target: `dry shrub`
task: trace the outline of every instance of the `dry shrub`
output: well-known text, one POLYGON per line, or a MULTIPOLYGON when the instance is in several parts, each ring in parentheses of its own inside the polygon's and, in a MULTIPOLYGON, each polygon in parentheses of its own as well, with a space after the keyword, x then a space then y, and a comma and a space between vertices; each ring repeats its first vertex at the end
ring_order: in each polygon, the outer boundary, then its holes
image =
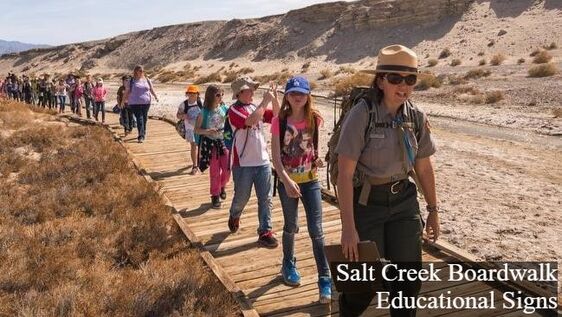
POLYGON ((491 104, 496 103, 504 99, 504 95, 502 91, 489 91, 491 92, 486 92, 485 97, 485 103, 487 104, 491 104))
POLYGON ((236 79, 238 78, 238 72, 236 71, 225 71, 223 74, 224 76, 222 80, 223 83, 228 83, 232 82, 236 79))
POLYGON ((446 49, 443 49, 440 53, 438 57, 439 59, 443 59, 449 57, 451 54, 451 52, 449 48, 444 48, 446 49))
POLYGON ((562 116, 562 108, 555 108, 557 109, 552 109, 552 113, 555 118, 561 118, 562 116))
POLYGON ((450 64, 450 66, 456 67, 455 66, 461 65, 462 61, 459 59, 453 59, 450 64))
POLYGON ((483 56, 486 54, 482 51, 481 51, 476 55, 479 56, 483 56))
POLYGON ((322 80, 330 78, 333 76, 333 72, 329 69, 328 68, 320 71, 321 76, 317 79, 320 80, 322 80))
POLYGON ((518 58, 517 64, 521 65, 521 64, 525 63, 526 59, 525 61, 525 58, 520 58, 519 60, 518 58))
POLYGON ((352 88, 356 86, 371 86, 374 76, 370 74, 359 72, 342 78, 334 79, 331 84, 335 87, 332 96, 337 97, 346 95, 350 93, 352 88))
POLYGON ((481 59, 479 62, 479 66, 483 66, 487 64, 487 63, 486 59, 481 59))
POLYGON ((428 72, 424 72, 426 73, 420 73, 418 77, 418 81, 415 87, 416 90, 426 90, 430 88, 440 88, 442 84, 442 81, 432 73, 428 72))
POLYGON ((438 64, 438 60, 436 59, 432 59, 428 60, 428 67, 433 67, 437 65, 438 64))
POLYGON ((73 127, 51 130, 48 116, 23 110, 19 104, 0 101, 0 114, 9 111, 12 116, 26 117, 11 135, 0 134, 0 256, 0 315, 18 316, 160 316, 176 314, 190 316, 212 315, 217 316, 234 316, 239 310, 231 297, 206 267, 196 252, 187 248, 184 237, 154 190, 132 167, 122 147, 113 141, 108 131, 98 127, 73 127), (29 160, 17 153, 16 149, 23 146, 43 151, 39 162, 29 160), (5 167, 18 174, 4 178, 5 167))
POLYGON ((456 95, 457 99, 463 102, 465 102, 475 104, 481 104, 485 103, 486 99, 484 94, 480 92, 477 88, 469 86, 467 87, 458 87, 454 89, 454 94, 456 95))
POLYGON ((539 48, 537 48, 533 50, 529 55, 531 57, 533 57, 540 53, 542 50, 539 48))
POLYGON ((221 76, 219 72, 214 72, 204 76, 202 76, 195 80, 194 84, 201 84, 215 82, 221 82, 221 76))
POLYGON ((555 42, 551 42, 550 45, 547 45, 543 46, 544 49, 549 50, 557 49, 558 47, 556 43, 555 42))
POLYGON ((459 76, 452 74, 447 76, 447 80, 450 85, 459 85, 466 84, 467 82, 467 80, 460 76, 459 76))
POLYGON ((336 75, 341 74, 352 74, 356 73, 356 69, 350 66, 340 66, 337 72, 336 71, 336 75))
POLYGON ((466 73, 464 77, 464 79, 478 79, 482 77, 487 77, 491 75, 491 71, 480 68, 472 70, 471 70, 466 73))
POLYGON ((542 51, 535 56, 534 55, 533 63, 537 64, 541 64, 550 62, 552 58, 552 55, 547 51, 542 51))
POLYGON ((304 73, 306 73, 310 67, 311 63, 312 62, 308 61, 302 65, 301 70, 304 73))
POLYGON ((505 60, 506 58, 504 54, 498 53, 492 57, 490 61, 490 65, 495 66, 501 65, 505 60))
POLYGON ((547 77, 555 75, 558 71, 558 70, 555 64, 551 63, 544 63, 546 64, 541 64, 532 66, 529 68, 528 73, 530 77, 547 77))
POLYGON ((310 89, 312 90, 316 90, 314 89, 318 88, 318 83, 316 81, 312 80, 310 82, 310 89))
POLYGON ((268 75, 257 76, 255 79, 261 83, 274 82, 279 84, 283 84, 287 82, 287 81, 291 76, 292 75, 288 72, 278 72, 268 75))
POLYGON ((181 80, 181 78, 176 72, 172 71, 167 71, 160 73, 158 76, 158 80, 163 83, 172 82, 181 80))

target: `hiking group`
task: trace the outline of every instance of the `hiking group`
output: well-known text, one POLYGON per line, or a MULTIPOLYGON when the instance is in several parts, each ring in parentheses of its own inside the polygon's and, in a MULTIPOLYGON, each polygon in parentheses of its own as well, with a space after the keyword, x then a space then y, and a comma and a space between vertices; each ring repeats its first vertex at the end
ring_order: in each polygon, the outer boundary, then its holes
MULTIPOLYGON (((315 107, 308 79, 296 75, 286 82, 284 94, 280 101, 275 84, 269 87, 259 104, 253 100, 259 84, 248 77, 240 77, 231 83, 234 103, 228 106, 224 99, 224 91, 218 85, 208 85, 202 101, 199 86, 189 85, 186 89, 186 99, 178 107, 176 129, 190 145, 191 175, 209 170, 211 206, 219 209, 227 198, 225 188, 232 177, 235 186, 226 225, 232 233, 238 232, 241 223, 240 219, 254 188, 258 204, 258 244, 268 248, 275 248, 279 245, 272 228, 272 187, 277 186, 283 214, 282 251, 283 255, 281 273, 284 283, 290 286, 300 286, 301 278, 295 254, 295 236, 299 231, 299 200, 303 206, 317 271, 320 303, 329 303, 331 299, 332 279, 326 254, 322 220, 322 200, 318 169, 324 166, 318 146, 323 118, 315 107), (271 144, 270 152, 265 138, 266 124, 270 124, 271 144), (275 169, 277 184, 272 183, 271 161, 275 169)), ((359 261, 358 242, 375 241, 380 256, 398 265, 421 267, 423 226, 429 239, 437 239, 440 232, 434 170, 430 158, 436 150, 427 116, 410 101, 418 72, 418 60, 415 52, 401 45, 391 45, 380 50, 373 82, 369 88, 355 88, 342 104, 341 115, 330 138, 326 160, 331 180, 336 187, 341 219, 341 244, 344 257, 350 261, 359 261), (425 196, 427 219, 423 222, 417 195, 418 190, 425 196)), ((127 135, 131 132, 136 117, 139 144, 145 140, 147 118, 152 96, 158 101, 150 80, 145 77, 142 66, 136 66, 132 77, 124 76, 117 95, 121 123, 127 135)), ((64 112, 65 97, 69 95, 72 111, 81 115, 81 98, 86 96, 96 104, 94 115, 96 119, 100 110, 104 121, 104 98, 103 81, 98 80, 92 89, 86 88, 89 76, 83 85, 77 77, 59 80, 58 86, 46 76, 38 84, 40 105, 53 107, 53 94, 59 97, 60 112, 64 112)), ((339 297, 339 312, 341 316, 359 316, 367 309, 376 293, 371 289, 352 292, 343 291, 339 297)), ((398 296, 417 297, 421 287, 420 281, 384 282, 391 299, 398 296)), ((34 100, 28 89, 18 90, 19 80, 11 74, 1 88, 13 99, 34 100)), ((416 316, 416 309, 391 308, 390 316, 416 316)), ((29 79, 23 79, 25 87, 29 86, 29 79)))
MULTIPOLYGON (((298 203, 302 203, 317 270, 320 303, 331 302, 331 273, 324 249, 321 187, 317 170, 325 165, 318 150, 319 128, 323 123, 322 115, 315 107, 308 79, 296 75, 286 82, 283 98, 279 100, 276 87, 272 85, 264 94, 260 103, 254 102, 254 96, 259 84, 248 77, 240 77, 231 84, 235 102, 228 107, 224 100, 224 91, 217 85, 208 86, 201 102, 199 86, 189 85, 186 90, 186 100, 179 105, 177 130, 190 143, 192 166, 190 174, 194 175, 209 169, 211 205, 217 209, 226 198, 225 188, 232 174, 234 193, 230 207, 228 227, 233 234, 241 226, 240 217, 254 188, 258 204, 258 244, 271 248, 278 247, 278 242, 272 230, 271 216, 273 187, 277 186, 284 219, 282 242, 283 255, 281 273, 284 283, 291 286, 300 286, 301 279, 295 255, 295 235, 298 231, 298 203), (270 124, 271 142, 270 157, 264 135, 265 124, 270 124), (274 167, 279 184, 272 184, 271 161, 274 167)), ((424 224, 428 238, 436 240, 439 235, 439 224, 434 172, 430 157, 436 150, 427 116, 409 101, 417 80, 418 64, 416 53, 402 45, 393 45, 380 50, 373 84, 368 88, 355 88, 342 106, 342 114, 329 143, 328 168, 337 191, 342 223, 341 241, 343 254, 348 260, 359 261, 358 242, 375 241, 380 255, 391 262, 421 265, 421 249, 424 224), (425 195, 427 220, 422 220, 417 195, 418 188, 425 195)), ((342 292, 339 298, 340 316, 359 316, 366 310, 375 294, 374 290, 349 293, 342 292)), ((405 296, 417 296, 421 287, 420 281, 384 283, 392 298, 401 293, 405 296)), ((390 308, 391 316, 415 316, 417 310, 390 308)))
POLYGON ((12 100, 19 101, 49 109, 58 109, 58 113, 65 113, 67 101, 72 113, 82 117, 82 105, 86 111, 86 115, 88 119, 93 118, 99 122, 99 114, 101 111, 101 121, 105 123, 105 105, 107 93, 108 92, 104 85, 102 78, 93 79, 89 74, 82 79, 79 75, 68 74, 65 78, 55 78, 48 74, 44 74, 41 78, 31 77, 24 75, 20 77, 15 74, 9 74, 6 78, 0 82, 0 92, 12 100))

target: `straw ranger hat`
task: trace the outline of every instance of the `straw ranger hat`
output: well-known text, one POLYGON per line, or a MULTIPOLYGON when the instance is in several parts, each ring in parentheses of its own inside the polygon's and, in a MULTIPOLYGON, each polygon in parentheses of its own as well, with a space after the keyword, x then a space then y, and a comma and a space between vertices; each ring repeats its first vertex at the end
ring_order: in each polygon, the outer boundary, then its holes
POLYGON ((417 75, 419 73, 418 68, 418 59, 416 54, 413 50, 401 45, 391 45, 381 49, 378 55, 377 65, 375 71, 377 73, 404 73, 417 75))

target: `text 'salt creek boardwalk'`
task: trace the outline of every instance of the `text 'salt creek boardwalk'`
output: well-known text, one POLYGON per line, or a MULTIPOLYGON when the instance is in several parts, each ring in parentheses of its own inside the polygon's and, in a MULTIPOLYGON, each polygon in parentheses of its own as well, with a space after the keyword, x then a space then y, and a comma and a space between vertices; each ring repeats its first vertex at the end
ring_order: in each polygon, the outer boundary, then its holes
MULTIPOLYGON (((108 115, 108 122, 115 135, 120 136, 127 149, 149 176, 160 185, 160 190, 170 201, 181 217, 176 217, 183 229, 191 232, 191 239, 212 255, 213 270, 230 291, 238 294, 238 298, 252 306, 243 308, 246 315, 275 316, 338 316, 337 293, 334 289, 332 307, 318 303, 317 276, 314 259, 303 212, 300 218, 300 230, 296 237, 295 246, 298 267, 302 276, 301 286, 295 288, 284 285, 280 276, 282 252, 281 246, 273 250, 257 247, 257 202, 253 194, 241 218, 239 232, 231 234, 227 225, 228 215, 232 193, 232 182, 227 188, 228 197, 220 210, 211 209, 208 172, 194 176, 188 174, 191 168, 188 145, 176 132, 172 124, 158 120, 148 120, 147 138, 143 144, 137 144, 135 131, 125 138, 116 115, 108 115)), ((335 244, 339 242, 341 225, 338 208, 324 201, 323 212, 323 222, 326 244, 335 244)), ((469 310, 459 311, 421 310, 417 316, 523 316, 522 311, 502 312, 502 305, 498 304, 496 310, 469 310)), ((492 291, 496 292, 495 301, 502 301, 502 293, 492 285, 479 282, 457 282, 454 286, 456 296, 484 296, 492 291)), ((273 228, 281 241, 283 221, 281 206, 278 197, 274 197, 272 215, 273 228)), ((441 251, 431 248, 424 248, 423 261, 451 261, 456 259, 441 251)), ((439 294, 446 291, 436 283, 423 285, 422 295, 439 294)), ((386 316, 389 312, 382 310, 375 310, 372 305, 363 316, 386 316)), ((185 269, 190 270, 187 262, 185 269)))

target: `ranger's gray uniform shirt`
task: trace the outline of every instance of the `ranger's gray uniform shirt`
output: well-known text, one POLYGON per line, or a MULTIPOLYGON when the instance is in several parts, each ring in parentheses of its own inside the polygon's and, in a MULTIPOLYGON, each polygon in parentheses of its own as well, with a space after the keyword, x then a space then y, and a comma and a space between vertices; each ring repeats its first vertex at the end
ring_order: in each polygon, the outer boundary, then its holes
MULTIPOLYGON (((369 114, 368 104, 362 99, 358 104, 353 107, 344 121, 336 150, 337 155, 343 155, 357 161, 357 169, 368 176, 382 178, 404 174, 404 155, 397 128, 390 128, 372 127, 370 135, 366 139, 365 134, 368 126, 369 114)), ((422 116, 423 122, 419 128, 419 142, 416 138, 413 128, 404 128, 410 141, 416 159, 428 157, 435 153, 436 146, 431 136, 426 115, 414 106, 414 111, 417 116, 422 116)), ((394 118, 383 105, 376 105, 378 112, 378 122, 391 122, 394 118)), ((404 105, 398 111, 397 116, 403 116, 404 121, 413 121, 414 118, 408 119, 408 114, 404 105)), ((413 169, 413 164, 408 163, 409 170, 413 169)))

